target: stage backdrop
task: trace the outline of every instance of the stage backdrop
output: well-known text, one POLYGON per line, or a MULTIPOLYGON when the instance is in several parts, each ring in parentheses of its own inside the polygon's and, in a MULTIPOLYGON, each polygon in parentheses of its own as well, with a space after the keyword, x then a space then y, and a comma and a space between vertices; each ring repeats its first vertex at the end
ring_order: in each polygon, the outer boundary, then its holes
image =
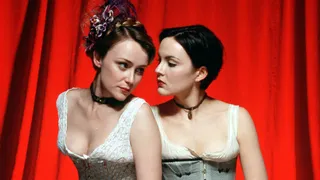
MULTIPOLYGON (((194 24, 204 24, 214 31, 221 39, 225 47, 225 58, 223 69, 217 80, 208 88, 208 94, 216 98, 245 107, 251 114, 255 123, 269 178, 273 180, 320 180, 320 95, 319 30, 320 4, 318 0, 196 0, 133 0, 140 18, 147 28, 158 48, 158 35, 161 28, 194 24)), ((82 38, 81 22, 88 8, 97 2, 82 0, 20 0, 8 1, 2 0, 0 7, 0 50, 1 54, 0 69, 1 73, 0 104, 0 179, 6 180, 35 179, 40 180, 77 179, 76 170, 71 161, 59 152, 56 145, 58 116, 55 103, 59 93, 71 87, 88 87, 94 76, 91 60, 85 57, 82 38)), ((156 91, 156 76, 154 72, 157 63, 153 62, 147 70, 141 83, 135 91, 136 95, 146 99, 151 105, 162 102, 171 97, 160 97, 156 91)), ((237 179, 244 179, 238 162, 237 179)))

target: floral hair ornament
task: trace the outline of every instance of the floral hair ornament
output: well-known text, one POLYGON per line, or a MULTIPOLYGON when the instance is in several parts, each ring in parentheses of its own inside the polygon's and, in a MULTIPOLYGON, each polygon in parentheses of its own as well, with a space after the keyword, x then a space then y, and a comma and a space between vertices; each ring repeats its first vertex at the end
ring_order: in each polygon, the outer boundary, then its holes
POLYGON ((104 5, 100 7, 98 12, 90 18, 90 30, 87 36, 84 38, 86 42, 85 41, 86 50, 85 48, 85 52, 92 51, 97 41, 102 38, 111 31, 112 31, 115 26, 120 23, 121 24, 127 20, 130 19, 136 20, 137 16, 135 9, 132 3, 129 2, 129 0, 109 0, 104 3, 104 5))

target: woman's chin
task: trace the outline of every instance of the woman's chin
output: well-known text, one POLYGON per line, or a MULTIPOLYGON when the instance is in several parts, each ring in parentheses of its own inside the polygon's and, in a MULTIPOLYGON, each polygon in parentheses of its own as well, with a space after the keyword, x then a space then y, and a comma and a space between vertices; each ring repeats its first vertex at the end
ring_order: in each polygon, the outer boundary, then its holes
POLYGON ((163 88, 161 88, 161 87, 157 89, 158 93, 162 96, 168 96, 172 95, 172 94, 163 88))
POLYGON ((129 93, 124 93, 120 92, 120 93, 113 94, 115 95, 113 96, 116 100, 121 101, 125 101, 128 97, 129 96, 132 94, 128 92, 129 93))

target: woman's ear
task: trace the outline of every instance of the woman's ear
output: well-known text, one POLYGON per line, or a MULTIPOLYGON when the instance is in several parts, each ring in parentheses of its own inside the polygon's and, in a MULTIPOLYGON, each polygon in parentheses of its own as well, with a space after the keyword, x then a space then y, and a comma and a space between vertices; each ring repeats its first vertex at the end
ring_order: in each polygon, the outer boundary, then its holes
POLYGON ((206 78, 208 74, 207 68, 205 66, 201 66, 196 72, 196 77, 195 81, 198 82, 199 82, 206 78))
POLYGON ((93 52, 93 62, 95 67, 99 69, 101 68, 102 64, 102 60, 100 56, 97 54, 99 53, 93 52))

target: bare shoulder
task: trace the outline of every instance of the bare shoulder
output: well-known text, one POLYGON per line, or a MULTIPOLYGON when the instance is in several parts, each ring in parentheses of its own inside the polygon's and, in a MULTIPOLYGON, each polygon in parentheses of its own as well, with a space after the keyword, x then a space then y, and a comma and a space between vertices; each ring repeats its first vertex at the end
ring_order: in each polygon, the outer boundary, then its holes
POLYGON ((81 89, 76 88, 72 88, 67 90, 59 94, 57 99, 56 101, 56 105, 58 112, 59 117, 62 116, 64 116, 65 113, 62 112, 68 112, 69 115, 75 108, 77 103, 77 101, 79 101, 80 94, 81 94, 83 90, 81 89))
POLYGON ((135 119, 133 123, 131 132, 130 137, 130 142, 135 162, 136 173, 137 179, 161 179, 161 143, 160 134, 159 130, 150 107, 146 102, 140 108, 137 113, 135 119), (145 148, 147 144, 148 148, 145 148), (152 161, 149 160, 152 159, 152 161))
POLYGON ((152 121, 153 117, 153 113, 152 113, 150 105, 146 103, 143 103, 138 111, 136 115, 136 119, 148 119, 150 120, 151 119, 152 121))
POLYGON ((254 123, 249 112, 245 108, 241 107, 240 106, 238 113, 238 134, 237 139, 239 143, 240 147, 240 155, 242 168, 245 176, 245 179, 268 179, 264 163, 263 157, 261 153, 260 148, 258 137, 254 123))
POLYGON ((135 116, 135 119, 132 126, 132 132, 131 134, 135 136, 140 136, 144 134, 144 133, 148 134, 150 133, 157 132, 158 131, 157 126, 157 124, 153 113, 149 104, 147 103, 143 103, 135 116))
POLYGON ((64 91, 59 94, 56 101, 57 105, 57 106, 63 104, 65 100, 68 102, 69 105, 71 103, 79 96, 81 89, 75 88, 70 88, 72 89, 68 89, 64 91))
POLYGON ((251 115, 250 114, 247 109, 246 109, 243 107, 239 107, 238 117, 239 121, 241 121, 243 123, 251 123, 252 121, 251 115))
POLYGON ((73 88, 66 91, 66 96, 68 100, 69 101, 73 101, 79 98, 85 91, 85 89, 73 88))
POLYGON ((68 102, 68 105, 69 107, 75 105, 75 104, 79 104, 79 102, 87 98, 89 92, 88 89, 72 88, 73 89, 69 89, 66 93, 66 98, 68 102))
POLYGON ((247 109, 246 109, 243 107, 239 107, 238 116, 239 125, 242 129, 243 128, 247 126, 251 127, 254 123, 250 114, 247 109))
POLYGON ((230 103, 228 103, 224 101, 218 99, 214 99, 209 97, 207 101, 208 106, 211 112, 223 112, 221 113, 227 112, 230 106, 230 103))
POLYGON ((158 137, 159 132, 157 124, 149 104, 145 103, 143 104, 142 104, 135 117, 135 119, 132 125, 131 135, 131 139, 133 143, 138 142, 146 138, 149 139, 149 138, 153 139, 157 139, 158 137))
POLYGON ((243 107, 239 107, 238 116, 238 139, 246 138, 252 136, 256 137, 257 136, 256 132, 256 128, 255 127, 254 122, 248 110, 243 107))

